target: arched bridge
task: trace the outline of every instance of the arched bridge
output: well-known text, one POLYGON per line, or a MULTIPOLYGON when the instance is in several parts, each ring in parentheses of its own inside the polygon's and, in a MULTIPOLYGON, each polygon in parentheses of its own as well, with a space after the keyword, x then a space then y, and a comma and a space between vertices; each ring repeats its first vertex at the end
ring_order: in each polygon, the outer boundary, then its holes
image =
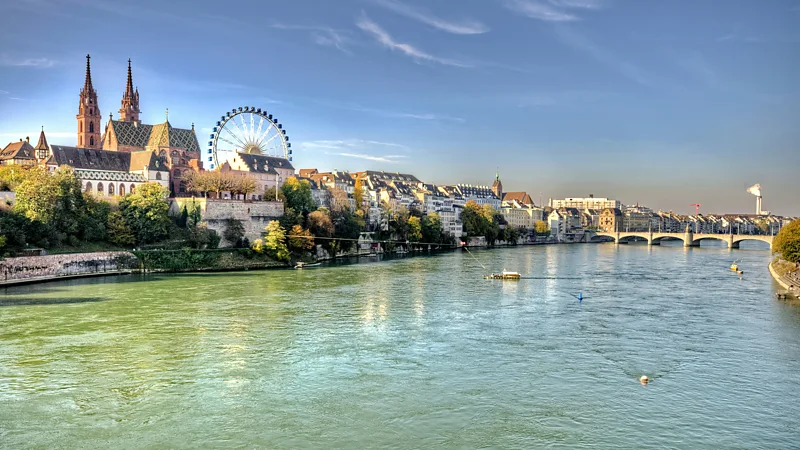
POLYGON ((649 245, 659 245, 663 239, 677 239, 683 241, 685 247, 693 247, 700 246, 700 241, 710 239, 719 240, 727 243, 728 247, 734 249, 739 248, 741 242, 747 240, 752 240, 765 242, 769 244, 771 250, 773 243, 773 236, 728 234, 714 234, 694 233, 690 231, 683 233, 641 232, 596 232, 594 237, 599 237, 603 236, 612 238, 615 243, 622 243, 639 238, 647 241, 649 245))

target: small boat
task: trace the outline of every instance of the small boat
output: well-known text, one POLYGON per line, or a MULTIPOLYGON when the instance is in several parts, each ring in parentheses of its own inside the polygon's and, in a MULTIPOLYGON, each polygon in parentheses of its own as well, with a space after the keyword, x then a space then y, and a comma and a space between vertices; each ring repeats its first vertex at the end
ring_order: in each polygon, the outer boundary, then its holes
POLYGON ((736 262, 733 262, 730 267, 730 270, 736 272, 738 272, 738 264, 737 266, 736 262))
POLYGON ((494 273, 490 275, 484 276, 485 279, 489 279, 512 280, 521 280, 521 275, 517 272, 503 270, 500 274, 494 273))
POLYGON ((317 267, 321 265, 321 263, 310 263, 312 264, 301 262, 297 262, 294 268, 297 269, 301 269, 308 268, 317 267))

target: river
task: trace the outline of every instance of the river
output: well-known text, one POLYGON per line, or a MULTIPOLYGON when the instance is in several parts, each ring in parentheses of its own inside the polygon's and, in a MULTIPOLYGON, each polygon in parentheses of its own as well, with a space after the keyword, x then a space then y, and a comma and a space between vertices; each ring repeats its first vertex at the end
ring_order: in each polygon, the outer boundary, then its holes
POLYGON ((0 448, 536 448, 545 446, 567 448, 791 448, 800 441, 800 307, 774 299, 776 287, 767 270, 769 251, 600 244, 525 247, 418 257, 373 262, 341 263, 314 269, 214 274, 127 276, 71 281, 5 289, 0 306, 0 448), (491 270, 518 270, 525 278, 517 282, 483 281, 481 263, 491 270), (733 258, 742 258, 743 280, 727 269, 733 258), (652 380, 646 387, 638 383, 641 374, 652 380), (582 304, 569 295, 584 294, 582 304))

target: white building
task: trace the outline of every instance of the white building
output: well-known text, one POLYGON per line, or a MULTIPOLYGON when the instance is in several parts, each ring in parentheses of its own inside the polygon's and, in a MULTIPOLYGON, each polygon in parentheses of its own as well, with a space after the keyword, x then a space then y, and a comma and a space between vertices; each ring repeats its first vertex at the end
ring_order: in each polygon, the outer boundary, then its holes
POLYGON ((616 208, 622 210, 623 206, 620 201, 606 198, 595 198, 591 196, 588 198, 566 198, 561 200, 557 199, 550 199, 549 206, 555 209, 564 208, 574 208, 580 211, 588 209, 601 210, 608 208, 616 208))

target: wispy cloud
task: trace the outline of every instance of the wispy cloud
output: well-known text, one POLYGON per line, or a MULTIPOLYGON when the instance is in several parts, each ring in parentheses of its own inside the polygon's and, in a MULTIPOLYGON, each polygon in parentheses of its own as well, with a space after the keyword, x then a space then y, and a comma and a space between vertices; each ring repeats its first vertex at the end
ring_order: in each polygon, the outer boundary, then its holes
POLYGON ((365 14, 357 21, 356 25, 365 32, 372 36, 376 41, 385 47, 393 51, 398 52, 413 59, 418 63, 429 62, 450 66, 466 68, 471 67, 471 65, 457 60, 435 56, 409 44, 397 42, 393 37, 376 23, 368 18, 365 14))
POLYGON ((576 50, 587 54, 597 61, 623 76, 645 86, 652 86, 655 84, 651 76, 635 64, 618 57, 611 52, 597 45, 578 32, 565 26, 560 26, 556 28, 556 36, 561 43, 576 50))
POLYGON ((318 45, 334 48, 349 55, 353 54, 349 48, 356 44, 350 35, 352 34, 350 30, 345 30, 324 26, 316 26, 284 24, 276 22, 270 25, 271 28, 283 30, 296 31, 302 31, 309 32, 313 42, 318 45))
POLYGON ((364 106, 356 103, 348 103, 325 101, 314 99, 313 103, 329 107, 371 114, 378 116, 393 118, 399 118, 420 120, 427 121, 441 121, 464 122, 464 118, 441 114, 429 113, 407 112, 381 109, 364 106))
POLYGON ((397 163, 398 161, 394 159, 387 157, 374 156, 366 154, 361 154, 347 153, 344 152, 340 153, 329 153, 333 155, 348 157, 367 160, 388 163, 397 163))
POLYGON ((408 147, 398 144, 371 140, 353 139, 349 139, 347 140, 321 140, 302 142, 300 146, 307 149, 320 149, 343 150, 377 146, 382 147, 389 147, 408 150, 408 147))
POLYGON ((9 91, 1 90, 0 91, 0 95, 4 95, 9 94, 9 91))
POLYGON ((517 13, 533 19, 551 22, 565 22, 576 21, 582 19, 575 10, 596 10, 601 8, 602 4, 600 0, 504 0, 504 5, 509 9, 517 13))
POLYGON ((299 148, 312 151, 321 150, 327 155, 340 156, 379 162, 390 163, 396 163, 401 159, 406 158, 406 155, 396 154, 382 155, 380 149, 397 148, 395 149, 409 150, 404 146, 399 144, 372 140, 354 139, 349 139, 345 140, 319 140, 299 143, 299 148))
POLYGON ((466 20, 458 22, 445 20, 436 16, 429 11, 420 8, 416 8, 396 0, 373 0, 373 2, 394 12, 425 24, 440 30, 455 34, 465 35, 480 34, 488 32, 490 30, 488 26, 480 22, 472 20, 466 20))
POLYGON ((4 55, 0 57, 0 65, 4 66, 21 67, 44 68, 49 68, 55 66, 55 61, 47 58, 31 58, 15 59, 4 55))

